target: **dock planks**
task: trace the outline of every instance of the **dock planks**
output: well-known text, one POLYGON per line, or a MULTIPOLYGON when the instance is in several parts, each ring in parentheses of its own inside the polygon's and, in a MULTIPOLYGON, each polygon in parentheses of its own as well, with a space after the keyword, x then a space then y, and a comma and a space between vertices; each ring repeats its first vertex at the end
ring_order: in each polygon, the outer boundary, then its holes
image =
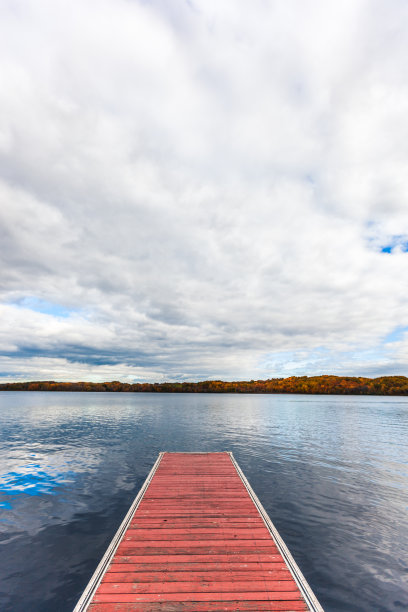
POLYGON ((240 611, 253 612, 272 611, 291 612, 308 610, 323 611, 231 454, 225 453, 161 453, 152 471, 80 600, 73 612, 219 612, 240 611))

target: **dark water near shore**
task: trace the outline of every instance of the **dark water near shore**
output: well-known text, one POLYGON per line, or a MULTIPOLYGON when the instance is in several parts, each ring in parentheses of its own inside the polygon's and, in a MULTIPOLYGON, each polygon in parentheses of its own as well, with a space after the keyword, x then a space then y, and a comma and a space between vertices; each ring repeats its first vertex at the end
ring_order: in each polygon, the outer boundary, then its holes
POLYGON ((232 451, 326 611, 399 612, 408 608, 408 398, 349 397, 329 396, 199 395, 0 392, 0 592, 0 610, 16 612, 70 612, 160 451, 232 451))

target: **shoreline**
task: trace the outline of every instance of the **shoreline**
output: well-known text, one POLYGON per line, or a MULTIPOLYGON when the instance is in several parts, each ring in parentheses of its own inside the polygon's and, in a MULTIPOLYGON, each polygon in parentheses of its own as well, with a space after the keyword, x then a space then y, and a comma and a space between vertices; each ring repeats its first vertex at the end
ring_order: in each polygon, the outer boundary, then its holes
POLYGON ((0 391, 46 391, 69 392, 113 392, 136 393, 144 392, 151 393, 197 393, 272 394, 331 395, 363 395, 386 396, 408 396, 408 378, 404 376, 386 376, 375 378, 322 375, 307 377, 307 376, 245 381, 231 381, 211 380, 194 382, 128 383, 118 381, 104 382, 75 381, 70 382, 54 381, 48 380, 40 381, 9 382, 0 384, 0 391))

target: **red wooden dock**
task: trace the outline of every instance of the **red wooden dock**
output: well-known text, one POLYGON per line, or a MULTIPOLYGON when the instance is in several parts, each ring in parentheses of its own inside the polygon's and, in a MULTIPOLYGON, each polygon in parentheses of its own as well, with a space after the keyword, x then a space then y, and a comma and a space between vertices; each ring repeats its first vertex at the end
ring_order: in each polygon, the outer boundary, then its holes
POLYGON ((74 612, 166 612, 291 611, 310 610, 322 612, 321 607, 232 455, 232 453, 161 453, 140 492, 76 607, 74 612))

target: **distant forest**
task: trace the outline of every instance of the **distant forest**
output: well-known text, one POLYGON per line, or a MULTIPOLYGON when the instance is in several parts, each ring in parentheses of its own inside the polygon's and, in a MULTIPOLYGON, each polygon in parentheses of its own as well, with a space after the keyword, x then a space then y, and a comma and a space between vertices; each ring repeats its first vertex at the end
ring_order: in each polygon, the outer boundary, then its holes
POLYGON ((279 393, 312 394, 361 395, 382 395, 401 396, 408 395, 408 378, 404 376, 386 376, 377 378, 349 377, 322 375, 323 376, 276 378, 266 380, 226 382, 218 380, 195 382, 134 383, 133 384, 116 381, 100 383, 84 382, 65 382, 43 381, 7 383, 0 384, 0 391, 54 391, 77 392, 144 392, 167 393, 241 393, 274 394, 279 393))

